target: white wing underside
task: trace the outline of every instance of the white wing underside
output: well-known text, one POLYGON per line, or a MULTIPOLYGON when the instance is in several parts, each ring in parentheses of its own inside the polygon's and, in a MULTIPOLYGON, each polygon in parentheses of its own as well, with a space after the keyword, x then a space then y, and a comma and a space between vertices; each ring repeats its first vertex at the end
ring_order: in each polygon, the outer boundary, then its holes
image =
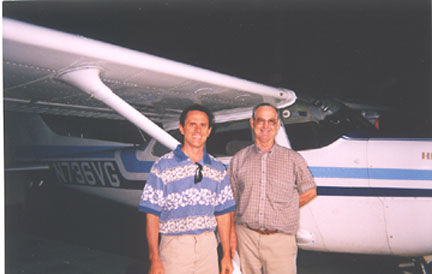
POLYGON ((179 115, 184 108, 194 103, 204 104, 214 112, 217 122, 250 118, 252 106, 262 102, 270 102, 279 107, 287 106, 295 102, 296 96, 293 91, 271 87, 154 56, 144 53, 74 35, 4 18, 3 23, 4 106, 6 111, 14 111, 69 116, 115 119, 125 118, 169 148, 174 149, 179 142, 156 124, 162 125, 166 129, 177 127, 179 115))
POLYGON ((5 18, 3 22, 4 101, 6 111, 14 111, 115 119, 123 119, 120 115, 104 104, 78 88, 62 80, 62 75, 66 72, 89 67, 95 68, 100 72, 99 76, 104 85, 129 104, 155 122, 163 124, 177 122, 179 114, 183 108, 193 103, 200 103, 207 106, 222 120, 224 115, 232 116, 247 111, 256 104, 262 102, 271 102, 281 107, 292 104, 296 98, 294 92, 260 84, 161 58, 113 45, 5 18))

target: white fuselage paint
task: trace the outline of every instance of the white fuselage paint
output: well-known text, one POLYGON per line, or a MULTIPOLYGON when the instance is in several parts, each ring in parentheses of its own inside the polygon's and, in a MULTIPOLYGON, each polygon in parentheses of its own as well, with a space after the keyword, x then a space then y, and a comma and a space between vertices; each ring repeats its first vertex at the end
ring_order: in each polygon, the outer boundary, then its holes
MULTIPOLYGON (((301 209, 300 228, 297 236, 299 247, 306 250, 374 254, 389 254, 407 256, 418 256, 432 253, 432 195, 421 197, 406 195, 399 195, 402 191, 412 189, 418 191, 432 191, 432 181, 421 177, 421 172, 425 172, 428 177, 431 171, 432 161, 429 156, 432 140, 352 139, 344 137, 323 148, 300 152, 308 163, 319 188, 318 197, 301 209), (420 176, 409 174, 414 170, 420 171, 420 176), (383 191, 387 194, 381 196, 378 191, 383 191), (397 195, 387 193, 394 190, 397 195), (358 196, 355 191, 360 191, 358 196)), ((69 158, 67 156, 39 159, 38 163, 43 162, 51 165, 59 181, 72 188, 136 207, 141 193, 141 189, 126 189, 120 186, 126 181, 145 182, 148 173, 135 171, 128 164, 131 159, 140 166, 154 162, 158 158, 151 153, 156 142, 152 140, 144 150, 135 149, 126 157, 121 150, 124 144, 61 136, 52 133, 38 119, 33 119, 28 125, 27 130, 39 131, 35 138, 27 138, 19 145, 56 146, 63 144, 76 147, 91 146, 107 146, 118 147, 110 156, 100 158, 75 155, 69 158)), ((281 126, 277 139, 279 144, 290 147, 285 130, 281 126)), ((229 157, 219 158, 224 164, 229 164, 229 157)), ((33 159, 21 158, 27 162, 33 159)))

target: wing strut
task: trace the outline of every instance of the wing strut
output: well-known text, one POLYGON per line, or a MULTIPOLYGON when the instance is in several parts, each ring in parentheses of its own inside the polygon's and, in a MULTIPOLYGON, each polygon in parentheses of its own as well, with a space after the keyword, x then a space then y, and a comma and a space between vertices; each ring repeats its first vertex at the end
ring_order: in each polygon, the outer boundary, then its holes
POLYGON ((174 149, 179 143, 177 140, 157 125, 118 96, 100 80, 100 70, 96 67, 81 67, 61 74, 59 78, 64 81, 84 91, 104 103, 151 136, 153 137, 170 149, 174 149))

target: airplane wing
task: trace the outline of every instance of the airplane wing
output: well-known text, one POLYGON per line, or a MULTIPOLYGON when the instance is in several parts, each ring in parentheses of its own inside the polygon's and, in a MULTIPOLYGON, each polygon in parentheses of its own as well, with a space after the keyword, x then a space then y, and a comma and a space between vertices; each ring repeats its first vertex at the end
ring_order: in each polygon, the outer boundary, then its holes
MULTIPOLYGON (((271 102, 280 108, 295 103, 296 96, 293 91, 264 85, 180 63, 102 42, 10 19, 4 17, 3 22, 4 103, 5 110, 38 113, 114 119, 127 119, 135 123, 127 114, 137 110, 137 122, 142 118, 138 115, 143 115, 153 122, 166 126, 177 122, 181 110, 192 103, 200 103, 209 107, 215 114, 217 121, 240 119, 250 116, 251 107, 261 102, 271 102)), ((152 132, 155 128, 144 128, 148 132, 152 132)))

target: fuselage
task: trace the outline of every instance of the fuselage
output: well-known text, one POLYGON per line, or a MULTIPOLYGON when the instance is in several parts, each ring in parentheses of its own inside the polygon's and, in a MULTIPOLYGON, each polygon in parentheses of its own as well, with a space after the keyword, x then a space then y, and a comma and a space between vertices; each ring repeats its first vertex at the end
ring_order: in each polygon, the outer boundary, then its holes
MULTIPOLYGON (((401 139, 355 138, 344 136, 324 147, 299 151, 306 160, 318 186, 318 197, 301 209, 300 227, 297 236, 298 244, 302 249, 321 251, 414 256, 432 254, 432 174, 431 139, 401 139)), ((152 163, 167 151, 153 139, 140 146, 124 143, 58 135, 51 131, 39 115, 14 113, 14 122, 8 125, 6 134, 14 137, 9 137, 15 147, 15 161, 28 164, 48 164, 55 181, 69 187, 131 206, 136 207, 152 163)), ((285 128, 281 126, 277 139, 280 144, 290 146, 285 128)), ((231 152, 225 152, 215 156, 228 165, 231 152)), ((216 136, 217 142, 226 137, 227 131, 222 130, 221 137, 216 136)), ((231 140, 224 143, 223 150, 227 151, 231 140)))

